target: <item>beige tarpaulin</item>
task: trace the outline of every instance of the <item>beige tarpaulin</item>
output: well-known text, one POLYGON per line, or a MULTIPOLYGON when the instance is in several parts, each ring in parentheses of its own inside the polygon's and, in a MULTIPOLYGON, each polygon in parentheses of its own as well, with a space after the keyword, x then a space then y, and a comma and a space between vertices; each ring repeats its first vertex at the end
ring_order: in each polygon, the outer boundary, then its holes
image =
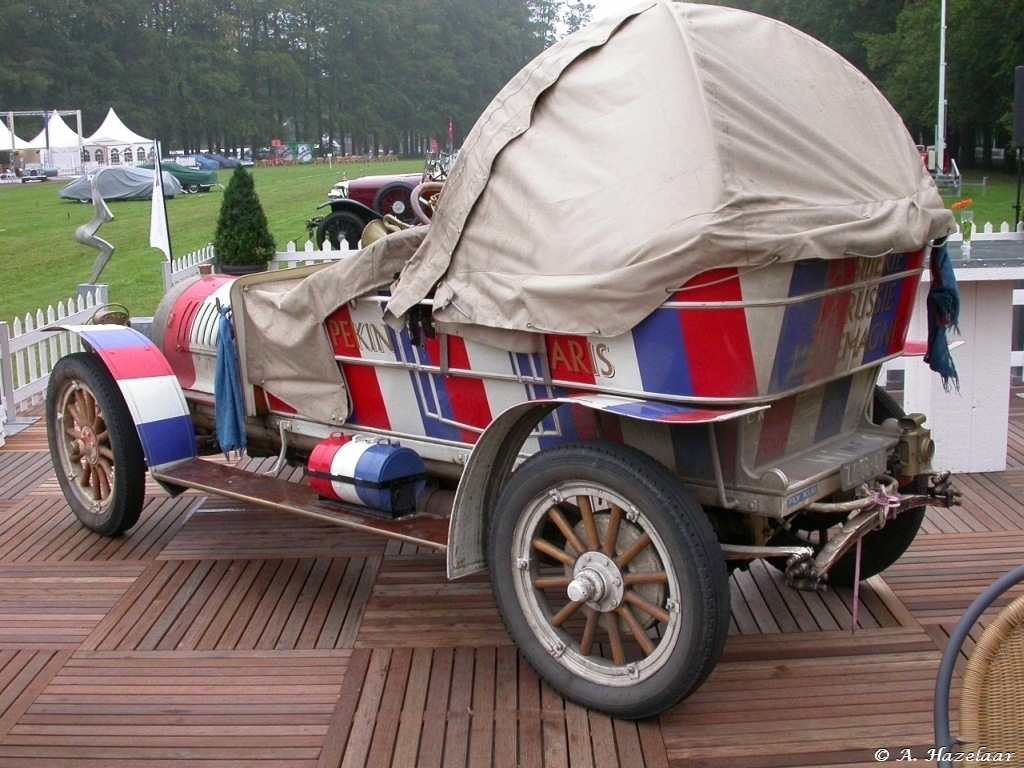
POLYGON ((709 268, 909 251, 952 231, 955 226, 898 115, 869 81, 829 48, 779 22, 728 8, 653 0, 566 37, 525 67, 492 101, 466 139, 428 231, 381 240, 365 252, 301 281, 248 286, 242 317, 248 378, 317 419, 335 423, 347 417, 347 393, 323 327, 324 319, 343 302, 388 283, 404 264, 388 306, 388 321, 399 326, 412 305, 432 295, 439 329, 518 351, 534 350, 538 331, 615 336, 632 328, 690 278, 709 268))
POLYGON ((897 113, 866 78, 824 45, 781 23, 734 9, 659 0, 607 19, 556 44, 517 74, 492 102, 468 136, 446 185, 427 238, 400 278, 388 307, 393 322, 435 289, 434 319, 464 326, 463 336, 480 327, 615 336, 635 326, 675 289, 706 268, 908 251, 954 230, 954 224, 897 113))

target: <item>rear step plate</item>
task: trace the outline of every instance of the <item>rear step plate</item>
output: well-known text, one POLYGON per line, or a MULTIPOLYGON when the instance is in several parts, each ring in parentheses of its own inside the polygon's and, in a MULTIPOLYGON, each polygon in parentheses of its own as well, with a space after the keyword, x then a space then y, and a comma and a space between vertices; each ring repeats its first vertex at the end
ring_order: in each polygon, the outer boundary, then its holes
POLYGON ((170 485, 199 490, 214 495, 227 497, 265 507, 305 515, 332 522, 344 527, 372 533, 441 551, 447 550, 449 518, 419 513, 398 519, 389 519, 377 516, 356 506, 321 499, 313 490, 306 485, 256 474, 230 466, 201 459, 193 459, 174 467, 153 471, 153 479, 170 485))

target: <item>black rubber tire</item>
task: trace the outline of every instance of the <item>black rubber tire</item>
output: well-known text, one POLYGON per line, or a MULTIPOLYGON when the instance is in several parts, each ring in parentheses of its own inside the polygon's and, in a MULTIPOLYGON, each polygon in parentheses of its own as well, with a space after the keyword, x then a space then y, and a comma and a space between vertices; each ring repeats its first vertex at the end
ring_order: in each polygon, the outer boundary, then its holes
POLYGON ((410 201, 412 188, 404 184, 391 184, 381 189, 376 196, 373 207, 381 216, 391 214, 406 224, 417 224, 418 220, 412 210, 410 201), (394 207, 396 203, 400 203, 400 212, 395 212, 394 207))
POLYGON ((636 449, 609 442, 568 443, 532 456, 510 477, 497 502, 490 532, 489 563, 495 599, 511 638, 534 669, 562 695, 587 707, 627 719, 651 717, 681 702, 703 683, 720 657, 728 632, 730 604, 728 577, 721 548, 704 511, 681 482, 656 460, 636 449), (556 616, 572 604, 566 589, 573 573, 583 573, 594 556, 603 561, 604 585, 621 584, 610 605, 583 606, 563 623, 556 616), (654 538, 629 563, 607 568, 615 560, 593 550, 611 544, 613 503, 625 512, 617 526, 610 554, 618 558, 646 533, 654 538), (587 552, 578 551, 553 518, 559 514, 577 531, 587 552), (623 613, 632 614, 650 648, 638 645, 623 613), (583 498, 591 499, 596 538, 587 530, 583 498), (563 552, 557 559, 535 548, 540 539, 563 552), (662 612, 664 619, 635 606, 637 595, 662 612), (613 653, 612 632, 620 636, 620 658, 613 653), (583 641, 592 620, 596 636, 583 641), (538 577, 565 583, 539 585, 538 577), (565 646, 556 659, 552 646, 565 646), (647 576, 648 582, 629 581, 647 576), (650 582, 652 573, 661 583, 650 582))
POLYGON ((46 419, 49 450, 59 484, 71 509, 86 528, 107 536, 117 536, 134 526, 138 520, 144 503, 146 469, 143 451, 134 422, 117 384, 100 359, 92 353, 75 353, 59 360, 49 377, 46 405, 46 419))
POLYGON ((334 249, 347 250, 358 249, 363 230, 368 222, 361 217, 349 211, 336 211, 324 217, 317 227, 316 234, 316 243, 319 248, 323 248, 324 242, 329 241, 334 249))
POLYGON ((194 182, 190 182, 185 185, 185 191, 190 194, 194 194, 199 192, 201 188, 199 184, 194 182))
MULTIPOLYGON (((928 507, 920 507, 905 511, 890 521, 882 528, 868 534, 862 539, 860 573, 861 581, 883 572, 898 560, 913 542, 920 528, 928 507)), ((903 409, 883 387, 875 387, 872 422, 879 424, 889 418, 902 418, 905 414, 903 409)), ((829 572, 829 584, 836 586, 851 586, 855 583, 856 563, 856 550, 851 550, 836 563, 829 572)), ((810 529, 800 528, 801 517, 798 515, 790 529, 784 530, 775 536, 771 543, 778 544, 811 545, 817 550, 821 547, 816 540, 807 538, 810 529)), ((900 488, 900 492, 922 494, 928 491, 928 477, 923 475, 915 478, 900 488)), ((784 570, 784 560, 772 560, 772 564, 784 570)))

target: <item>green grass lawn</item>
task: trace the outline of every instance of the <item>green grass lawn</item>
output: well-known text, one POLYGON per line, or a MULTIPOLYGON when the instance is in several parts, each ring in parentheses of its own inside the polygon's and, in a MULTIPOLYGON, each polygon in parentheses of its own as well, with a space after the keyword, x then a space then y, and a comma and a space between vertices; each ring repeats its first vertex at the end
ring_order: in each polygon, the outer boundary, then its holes
MULTIPOLYGON (((74 241, 75 229, 93 218, 93 206, 63 200, 57 195, 65 182, 51 180, 41 184, 0 184, 0 320, 8 321, 76 295, 78 285, 89 280, 97 252, 74 241)), ((345 173, 349 179, 365 174, 417 172, 423 168, 421 159, 394 163, 335 166, 295 166, 252 169, 257 190, 280 250, 291 240, 301 247, 306 239, 305 222, 318 213, 316 206, 327 199, 327 191, 345 173)), ((108 204, 116 220, 101 227, 97 235, 115 246, 116 251, 99 279, 110 286, 110 300, 127 306, 135 316, 152 315, 162 293, 160 266, 164 254, 149 247, 150 201, 115 201, 108 204)), ((216 186, 210 193, 178 196, 166 202, 174 256, 182 256, 211 243, 224 188, 216 186)), ((1016 176, 989 174, 984 188, 980 186, 981 174, 967 176, 961 197, 946 196, 947 206, 961 198, 971 197, 978 227, 991 220, 997 229, 1002 222, 1012 220, 1016 193, 1016 176)), ((221 185, 227 183, 230 171, 219 171, 221 185)))
MULTIPOLYGON (((51 179, 45 183, 0 185, 0 321, 9 321, 77 295, 77 286, 89 280, 98 252, 75 241, 75 229, 93 219, 94 206, 61 199, 58 194, 66 182, 51 179)), ((371 173, 414 173, 423 169, 422 159, 388 163, 336 166, 292 166, 253 168, 255 185, 279 250, 285 250, 289 240, 301 247, 307 239, 305 224, 310 217, 324 214, 315 207, 326 200, 328 189, 345 175, 350 179, 371 173)), ((127 306, 134 316, 151 316, 163 292, 160 267, 164 253, 149 247, 151 201, 112 201, 108 203, 115 220, 101 227, 96 234, 116 248, 99 281, 108 284, 110 300, 127 306)), ((177 196, 166 201, 174 257, 179 257, 212 243, 223 192, 221 185, 206 193, 177 196)), ((218 171, 220 184, 227 185, 231 170, 218 171)))

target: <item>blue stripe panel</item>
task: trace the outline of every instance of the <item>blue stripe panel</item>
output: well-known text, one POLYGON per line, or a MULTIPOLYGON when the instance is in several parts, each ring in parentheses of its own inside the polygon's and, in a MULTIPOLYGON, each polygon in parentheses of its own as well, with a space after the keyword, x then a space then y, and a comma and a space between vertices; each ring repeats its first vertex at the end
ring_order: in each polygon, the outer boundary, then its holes
POLYGON ((601 409, 609 412, 650 421, 657 421, 671 417, 694 412, 698 409, 655 402, 636 402, 615 405, 601 409))
POLYGON ((840 434, 845 414, 853 378, 852 376, 845 376, 826 385, 816 430, 815 441, 818 442, 840 434))
MULTIPOLYGON (((803 383, 812 364, 814 333, 818 326, 823 298, 792 304, 786 308, 776 353, 769 389, 770 393, 786 391, 803 383)), ((794 264, 790 285, 789 297, 797 297, 823 289, 826 285, 830 267, 829 262, 823 261, 800 261, 794 264)))
MULTIPOLYGON (((693 395, 693 387, 679 310, 657 309, 632 330, 632 334, 644 391, 668 393, 678 395, 693 395)), ((708 329, 709 334, 715 329, 708 329)))
MULTIPOLYGON (((131 328, 120 326, 116 326, 116 330, 100 330, 86 329, 80 331, 80 335, 85 338, 92 347, 97 350, 109 350, 144 347, 153 346, 152 342, 141 333, 131 328)), ((109 328, 115 326, 105 326, 109 328)))
POLYGON ((194 458, 197 454, 193 423, 190 416, 185 415, 136 425, 150 469, 186 459, 194 458))
POLYGON ((873 314, 865 345, 864 353, 862 359, 865 364, 890 356, 890 340, 895 326, 903 288, 909 281, 897 279, 880 284, 872 310, 873 314))
MULTIPOLYGON (((456 426, 440 422, 439 417, 455 421, 444 376, 410 370, 411 384, 416 394, 417 404, 426 437, 437 439, 463 442, 463 432, 456 426)), ((396 350, 402 349, 403 359, 430 366, 440 366, 440 360, 432 360, 426 347, 422 348, 413 346, 406 332, 396 333, 393 329, 388 328, 396 350)))

